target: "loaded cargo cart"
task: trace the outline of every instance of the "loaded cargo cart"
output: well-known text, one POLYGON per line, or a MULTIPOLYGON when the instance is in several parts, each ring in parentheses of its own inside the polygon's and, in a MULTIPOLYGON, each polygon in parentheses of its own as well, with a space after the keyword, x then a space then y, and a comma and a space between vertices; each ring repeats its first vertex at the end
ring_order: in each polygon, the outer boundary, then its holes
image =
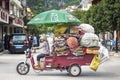
POLYGON ((42 60, 41 61, 41 67, 40 69, 36 69, 34 66, 35 62, 34 61, 33 54, 32 56, 31 50, 27 50, 25 54, 26 54, 26 58, 25 62, 21 62, 17 65, 17 69, 16 67, 18 73, 22 75, 24 75, 28 73, 30 69, 30 64, 28 63, 28 59, 30 59, 32 68, 35 70, 42 71, 46 70, 50 70, 50 71, 54 69, 62 71, 65 70, 72 76, 79 76, 81 73, 81 66, 88 65, 88 66, 90 65, 92 60, 93 60, 94 56, 94 54, 85 54, 85 53, 81 51, 82 52, 77 53, 77 56, 71 52, 67 50, 62 53, 59 53, 55 51, 54 52, 52 56, 47 56, 42 60))
POLYGON ((93 27, 87 24, 81 24, 80 26, 76 27, 77 26, 73 27, 69 26, 73 23, 74 23, 73 25, 80 23, 79 19, 78 19, 74 16, 69 13, 68 13, 65 11, 54 10, 50 10, 41 13, 37 15, 32 19, 28 22, 28 25, 47 24, 54 24, 54 27, 56 23, 57 24, 54 31, 55 37, 59 38, 57 41, 56 39, 54 43, 52 55, 44 56, 46 57, 41 60, 40 59, 41 68, 39 69, 34 67, 35 65, 35 63, 31 49, 27 49, 27 51, 25 51, 26 59, 25 61, 21 62, 17 65, 16 69, 19 74, 24 75, 28 73, 30 69, 30 66, 32 66, 33 70, 38 71, 36 72, 41 71, 50 70, 50 71, 54 69, 62 71, 65 70, 72 76, 79 76, 81 73, 81 66, 88 65, 92 69, 95 71, 96 71, 100 63, 100 60, 101 58, 102 60, 102 54, 100 59, 99 58, 98 54, 99 55, 98 51, 99 47, 98 49, 94 49, 90 47, 94 47, 98 46, 98 41, 99 41, 98 37, 93 33, 95 32, 93 27), (58 37, 61 37, 62 38, 61 34, 66 34, 66 32, 71 35, 68 39, 67 36, 62 40, 58 37), (28 59, 30 59, 31 65, 29 63, 28 59), (67 42, 67 46, 66 44, 67 42))
MULTIPOLYGON (((40 61, 41 66, 40 69, 34 67, 35 65, 35 63, 31 49, 29 49, 25 52, 26 56, 26 60, 23 62, 21 62, 18 64, 16 69, 19 74, 24 75, 28 73, 30 69, 30 66, 32 66, 33 70, 37 71, 42 71, 49 70, 49 71, 53 70, 53 69, 62 71, 65 70, 72 76, 79 76, 81 73, 81 66, 90 66, 91 69, 95 71, 96 71, 99 66, 103 60, 104 59, 106 58, 106 55, 103 59, 103 53, 102 48, 98 45, 99 41, 99 39, 95 33, 94 35, 94 29, 90 27, 91 29, 92 30, 88 31, 89 29, 88 27, 87 30, 83 30, 87 28, 80 27, 82 28, 70 28, 72 29, 69 34, 62 34, 65 32, 60 32, 67 28, 62 28, 65 26, 60 26, 57 28, 61 31, 57 30, 55 31, 59 33, 54 34, 57 36, 55 40, 54 38, 54 43, 53 48, 52 55, 44 56, 46 57, 41 60, 40 61), (31 65, 28 63, 28 59, 30 59, 31 65), (90 33, 85 33, 85 31, 87 32, 93 31, 90 33), (73 31, 74 30, 76 31, 73 31)), ((65 31, 67 30, 64 30, 65 31)))

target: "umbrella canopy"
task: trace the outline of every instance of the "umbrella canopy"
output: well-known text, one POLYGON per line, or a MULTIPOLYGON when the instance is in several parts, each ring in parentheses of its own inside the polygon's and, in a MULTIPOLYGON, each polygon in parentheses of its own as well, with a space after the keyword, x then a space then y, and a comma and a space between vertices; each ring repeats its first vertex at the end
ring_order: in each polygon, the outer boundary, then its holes
POLYGON ((50 11, 46 11, 41 13, 37 15, 32 19, 27 23, 29 24, 47 24, 60 23, 79 23, 80 22, 76 17, 65 11, 55 10, 48 10, 50 11))

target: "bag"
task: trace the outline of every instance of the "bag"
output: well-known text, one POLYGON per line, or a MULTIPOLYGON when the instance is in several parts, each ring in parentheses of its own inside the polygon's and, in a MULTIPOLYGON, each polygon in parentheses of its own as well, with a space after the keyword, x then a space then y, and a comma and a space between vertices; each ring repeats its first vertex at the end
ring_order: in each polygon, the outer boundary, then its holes
POLYGON ((89 24, 83 24, 85 23, 81 24, 77 27, 80 28, 86 33, 95 33, 93 26, 92 26, 89 24))
POLYGON ((56 26, 55 27, 55 33, 54 31, 56 37, 57 36, 58 36, 62 34, 66 31, 67 27, 66 25, 58 25, 56 26))
POLYGON ((100 60, 98 56, 99 55, 95 55, 90 65, 90 68, 95 71, 97 70, 100 64, 100 60))
POLYGON ((100 54, 98 55, 101 62, 102 63, 103 63, 109 59, 109 54, 108 49, 101 45, 99 51, 100 54))
POLYGON ((80 44, 81 46, 86 47, 98 47, 99 41, 99 39, 97 35, 92 33, 85 33, 81 39, 80 44))

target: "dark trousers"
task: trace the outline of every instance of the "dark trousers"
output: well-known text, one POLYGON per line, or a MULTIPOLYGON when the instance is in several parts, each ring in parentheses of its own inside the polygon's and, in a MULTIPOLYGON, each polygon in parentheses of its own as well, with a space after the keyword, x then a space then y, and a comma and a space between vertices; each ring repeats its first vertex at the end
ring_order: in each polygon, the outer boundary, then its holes
POLYGON ((40 54, 38 55, 37 56, 37 61, 40 61, 40 59, 45 57, 45 54, 40 54))

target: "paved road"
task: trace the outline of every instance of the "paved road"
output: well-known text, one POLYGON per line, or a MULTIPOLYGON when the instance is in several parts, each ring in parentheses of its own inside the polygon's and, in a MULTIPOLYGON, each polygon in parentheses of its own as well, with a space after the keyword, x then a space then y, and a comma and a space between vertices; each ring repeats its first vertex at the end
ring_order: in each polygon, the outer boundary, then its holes
POLYGON ((68 75, 66 71, 61 72, 56 70, 50 71, 44 71, 39 73, 35 73, 31 68, 30 72, 26 75, 19 75, 16 71, 16 65, 17 65, 19 61, 24 60, 24 58, 25 58, 23 54, 2 54, 4 55, 0 55, 0 80, 120 80, 120 57, 110 57, 110 60, 106 62, 105 63, 100 65, 99 69, 95 72, 88 68, 90 67, 86 66, 82 67, 82 72, 80 76, 76 77, 72 77, 68 75))

